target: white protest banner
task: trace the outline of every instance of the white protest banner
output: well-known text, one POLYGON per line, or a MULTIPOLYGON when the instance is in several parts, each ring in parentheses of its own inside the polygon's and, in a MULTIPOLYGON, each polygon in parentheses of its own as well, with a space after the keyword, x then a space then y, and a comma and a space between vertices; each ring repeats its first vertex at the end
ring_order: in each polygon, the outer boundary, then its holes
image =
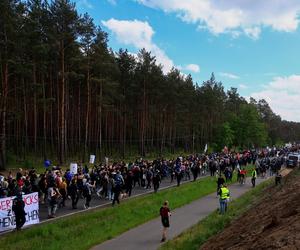
MULTIPOLYGON (((13 201, 15 198, 15 196, 11 197, 9 197, 0 199, 0 232, 8 230, 15 229, 15 216, 13 211, 12 210, 13 201)), ((26 222, 24 225, 25 226, 39 223, 39 201, 38 192, 37 192, 25 195, 22 197, 25 204, 26 222)))
POLYGON ((90 159, 89 163, 92 164, 94 164, 95 160, 95 155, 90 155, 90 159))
POLYGON ((105 164, 108 165, 109 158, 107 157, 105 157, 105 164))
POLYGON ((74 175, 77 174, 78 167, 77 163, 71 163, 70 166, 70 173, 74 175))

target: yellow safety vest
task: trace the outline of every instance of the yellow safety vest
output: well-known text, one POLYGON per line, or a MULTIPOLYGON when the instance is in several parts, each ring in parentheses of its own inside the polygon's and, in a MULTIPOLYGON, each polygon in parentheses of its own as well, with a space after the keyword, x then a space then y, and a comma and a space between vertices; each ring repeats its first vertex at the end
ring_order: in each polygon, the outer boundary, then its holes
POLYGON ((220 198, 222 199, 226 199, 230 197, 230 193, 228 188, 224 187, 222 187, 221 190, 221 197, 220 198))

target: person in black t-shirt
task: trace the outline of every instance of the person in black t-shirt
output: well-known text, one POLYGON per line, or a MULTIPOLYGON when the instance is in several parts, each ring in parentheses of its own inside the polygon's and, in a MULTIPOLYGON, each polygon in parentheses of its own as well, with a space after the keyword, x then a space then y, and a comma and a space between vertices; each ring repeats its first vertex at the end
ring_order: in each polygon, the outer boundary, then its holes
POLYGON ((16 226, 16 230, 20 230, 23 226, 25 224, 26 220, 25 215, 26 217, 25 208, 25 204, 22 198, 22 193, 18 193, 16 197, 13 201, 12 210, 14 212, 15 216, 16 226))

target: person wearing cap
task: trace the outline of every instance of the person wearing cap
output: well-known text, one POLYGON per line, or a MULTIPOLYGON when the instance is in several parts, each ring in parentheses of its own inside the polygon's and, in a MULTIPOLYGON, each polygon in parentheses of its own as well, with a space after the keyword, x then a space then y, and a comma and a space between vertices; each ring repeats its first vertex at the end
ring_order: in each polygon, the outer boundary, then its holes
POLYGON ((23 193, 19 192, 16 197, 13 201, 12 210, 14 213, 15 214, 16 230, 20 230, 23 226, 25 224, 26 220, 25 215, 26 217, 25 208, 25 204, 22 198, 22 194, 23 193))
POLYGON ((220 200, 219 198, 220 206, 220 214, 224 214, 227 210, 227 206, 230 196, 230 192, 228 188, 227 187, 226 183, 224 183, 220 188, 219 192, 220 200))

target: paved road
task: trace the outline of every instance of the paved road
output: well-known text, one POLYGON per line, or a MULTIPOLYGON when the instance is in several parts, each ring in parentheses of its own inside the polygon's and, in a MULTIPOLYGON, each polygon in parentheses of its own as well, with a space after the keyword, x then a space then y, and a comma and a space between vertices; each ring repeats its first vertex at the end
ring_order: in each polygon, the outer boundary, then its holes
MULTIPOLYGON (((52 219, 48 219, 47 204, 39 204, 39 213, 40 223, 45 223, 60 219, 60 218, 80 213, 84 213, 86 211, 83 207, 84 203, 85 203, 85 199, 81 198, 83 199, 79 199, 77 209, 72 209, 71 200, 66 200, 66 207, 59 208, 56 213, 56 218, 52 219)), ((90 209, 99 209, 104 208, 111 205, 112 201, 100 198, 94 194, 90 203, 90 209)), ((133 188, 131 197, 126 198, 125 200, 150 193, 154 193, 153 187, 150 189, 146 189, 137 185, 135 188, 133 188)), ((169 178, 164 178, 162 181, 158 192, 161 190, 174 187, 177 185, 176 179, 171 183, 169 178)), ((1 235, 12 232, 12 230, 8 230, 3 232, 0 232, 0 236, 1 235)), ((181 183, 182 184, 192 181, 184 178, 181 183)), ((200 177, 196 180, 198 180, 209 175, 205 175, 200 177)), ((30 226, 35 226, 34 224, 30 226)), ((124 200, 119 201, 123 202, 124 200)), ((192 174, 191 177, 192 180, 192 174)))
MULTIPOLYGON (((139 249, 148 250, 155 250, 160 246, 161 232, 162 228, 160 218, 159 217, 135 228, 130 230, 115 238, 92 248, 92 250, 141 250, 139 249)), ((171 226, 168 234, 168 238, 171 239, 192 226, 215 210, 219 205, 218 200, 215 193, 206 196, 180 208, 173 210, 170 222, 171 226)), ((234 184, 229 187, 233 199, 237 198, 252 188, 250 178, 247 178, 246 185, 234 184)), ((257 178, 257 184, 258 184, 266 180, 266 179, 257 178)), ((171 208, 172 204, 170 204, 171 208)))
MULTIPOLYGON (((72 215, 76 213, 84 212, 86 210, 83 208, 84 202, 85 204, 85 199, 79 199, 77 207, 79 208, 75 209, 72 209, 71 202, 71 200, 66 200, 66 207, 60 208, 57 210, 55 219, 58 219, 65 216, 72 215)), ((94 194, 90 203, 90 209, 92 209, 104 207, 111 205, 112 201, 105 199, 100 198, 95 195, 94 194)), ((146 189, 142 187, 136 186, 137 187, 133 188, 131 197, 129 197, 129 199, 133 197, 139 196, 154 192, 153 187, 152 185, 152 189, 146 189)), ((46 221, 50 221, 54 219, 48 219, 47 204, 40 204, 39 212, 40 220, 41 222, 46 221)), ((170 178, 167 178, 163 179, 160 185, 160 190, 176 186, 177 185, 176 178, 171 184, 170 182, 170 178)), ((192 181, 183 179, 182 184, 188 182, 192 181)), ((206 177, 207 175, 205 176, 201 176, 200 178, 206 177)), ((192 176, 191 174, 191 178, 192 180, 192 176)), ((119 201, 122 202, 122 200, 119 201)))

